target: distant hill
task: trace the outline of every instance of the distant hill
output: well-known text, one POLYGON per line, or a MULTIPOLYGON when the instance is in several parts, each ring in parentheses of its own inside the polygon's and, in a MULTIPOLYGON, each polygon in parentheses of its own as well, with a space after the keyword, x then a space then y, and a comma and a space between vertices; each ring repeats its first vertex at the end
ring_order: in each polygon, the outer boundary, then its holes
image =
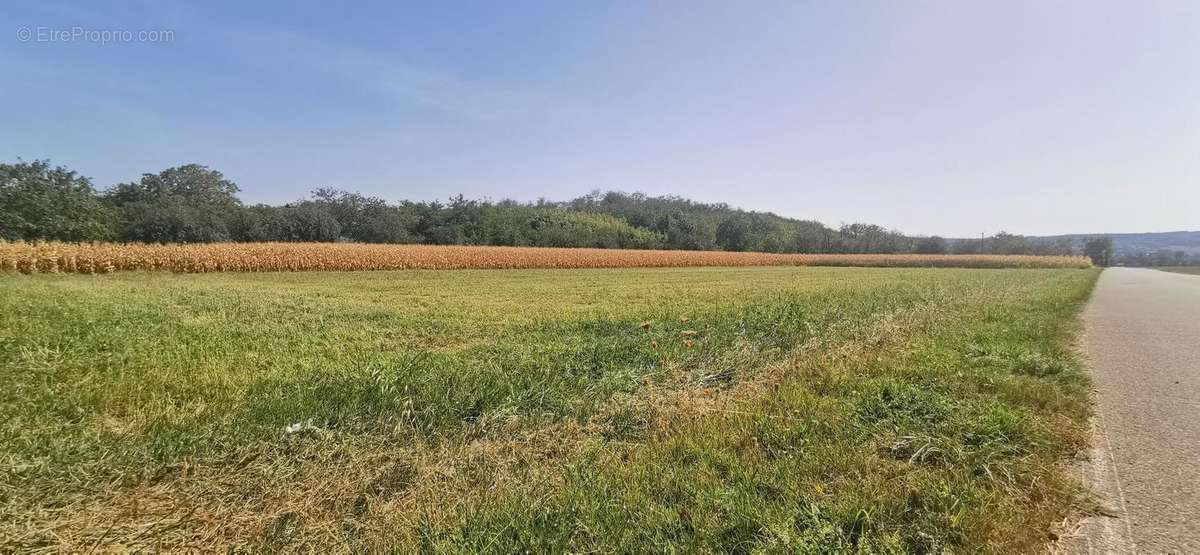
MULTIPOLYGON (((1170 251, 1183 251, 1193 255, 1200 254, 1200 231, 1178 231, 1174 232, 1146 233, 1127 233, 1105 234, 1113 238, 1114 248, 1117 255, 1123 255, 1152 252, 1165 250, 1170 251)), ((1031 240, 1052 241, 1067 239, 1075 242, 1101 234, 1069 234, 1065 235, 1026 237, 1031 240)))

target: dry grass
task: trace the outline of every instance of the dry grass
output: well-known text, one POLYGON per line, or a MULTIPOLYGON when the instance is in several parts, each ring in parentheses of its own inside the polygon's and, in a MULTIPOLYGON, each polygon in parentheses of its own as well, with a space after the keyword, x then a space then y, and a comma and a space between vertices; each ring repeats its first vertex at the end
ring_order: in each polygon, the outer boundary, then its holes
POLYGON ((168 271, 177 273, 442 269, 620 268, 639 267, 775 266, 948 267, 991 268, 1086 268, 1092 265, 1082 256, 964 255, 792 254, 737 252, 503 247, 350 244, 328 243, 227 243, 172 245, 143 244, 32 242, 0 242, 0 271, 28 273, 104 273, 133 270, 168 271))

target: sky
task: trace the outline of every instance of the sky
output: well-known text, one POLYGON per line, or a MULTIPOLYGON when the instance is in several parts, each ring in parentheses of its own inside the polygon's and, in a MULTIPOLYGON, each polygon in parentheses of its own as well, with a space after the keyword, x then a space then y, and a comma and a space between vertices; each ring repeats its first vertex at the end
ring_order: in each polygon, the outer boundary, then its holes
POLYGON ((1200 2, 1187 1, 730 1, 362 2, 61 2, 7 2, 0 22, 0 163, 47 158, 90 177, 101 188, 180 164, 200 163, 222 172, 241 187, 244 202, 277 204, 304 198, 317 187, 337 187, 393 201, 466 197, 565 200, 599 189, 674 195, 835 224, 866 221, 913 234, 971 237, 1002 230, 1027 234, 1200 230, 1200 2))

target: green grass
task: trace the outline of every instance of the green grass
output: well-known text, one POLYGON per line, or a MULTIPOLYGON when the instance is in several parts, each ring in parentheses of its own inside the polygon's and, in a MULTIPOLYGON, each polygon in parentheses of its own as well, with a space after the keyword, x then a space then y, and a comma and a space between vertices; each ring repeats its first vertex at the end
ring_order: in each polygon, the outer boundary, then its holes
POLYGON ((1155 269, 1168 272, 1187 274, 1200 275, 1200 266, 1161 266, 1153 268, 1155 269))
POLYGON ((179 549, 502 552, 531 551, 837 551, 854 552, 1027 551, 1039 548, 1081 497, 1060 463, 1087 442, 1088 385, 1072 353, 1076 312, 1096 280, 1095 270, 772 268, 729 268, 172 275, 137 273, 102 276, 0 276, 0 550, 179 549))

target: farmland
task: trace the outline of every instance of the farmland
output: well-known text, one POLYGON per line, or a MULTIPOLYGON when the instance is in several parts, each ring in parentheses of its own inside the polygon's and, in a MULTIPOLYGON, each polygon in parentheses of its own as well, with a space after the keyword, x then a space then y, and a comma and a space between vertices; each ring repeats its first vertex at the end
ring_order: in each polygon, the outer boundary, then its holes
POLYGON ((1200 275, 1200 266, 1159 266, 1154 268, 1156 269, 1168 272, 1185 274, 1200 275))
POLYGON ((219 243, 179 245, 39 242, 0 242, 0 271, 27 273, 105 273, 134 270, 167 271, 179 273, 294 271, 335 271, 441 269, 619 268, 644 267, 771 266, 965 267, 984 268, 1090 268, 1088 258, 1078 256, 857 254, 779 254, 752 252, 451 246, 316 243, 219 243))
POLYGON ((172 550, 441 551, 447 552, 698 551, 1028 552, 1040 548, 1082 497, 1060 462, 1087 444, 1088 385, 1072 353, 1075 315, 1099 272, 1089 269, 822 268, 778 267, 235 273, 122 272, 109 275, 0 274, 0 551, 172 550))

